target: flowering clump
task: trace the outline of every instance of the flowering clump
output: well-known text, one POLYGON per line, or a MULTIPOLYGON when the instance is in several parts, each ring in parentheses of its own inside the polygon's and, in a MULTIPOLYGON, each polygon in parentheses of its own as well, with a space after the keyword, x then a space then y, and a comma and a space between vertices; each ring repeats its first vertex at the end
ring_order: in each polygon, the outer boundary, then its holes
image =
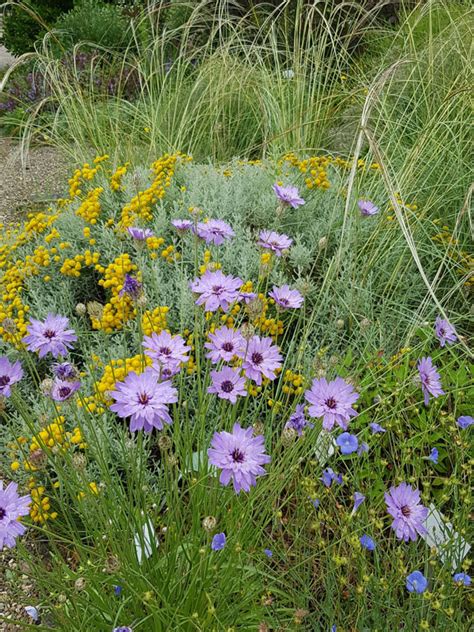
POLYGON ((290 206, 295 209, 306 203, 300 196, 296 187, 292 186, 288 186, 284 187, 277 183, 273 185, 273 189, 279 201, 284 205, 290 206))
POLYGON ((63 316, 48 314, 44 322, 35 319, 31 319, 30 324, 27 328, 28 334, 23 340, 29 351, 37 352, 41 359, 50 353, 55 358, 62 356, 67 355, 68 351, 78 339, 73 329, 69 329, 69 319, 63 316))
POLYGON ((444 392, 441 386, 440 376, 432 362, 431 357, 421 358, 418 364, 419 377, 421 382, 422 391, 424 396, 424 402, 427 406, 431 395, 436 398, 445 393, 444 392))
POLYGON ((259 386, 262 382, 262 377, 273 381, 276 377, 276 370, 280 369, 282 358, 277 346, 274 345, 271 338, 261 338, 258 336, 253 336, 248 342, 244 350, 241 351, 241 356, 243 360, 242 366, 247 377, 252 380, 259 386))
POLYGON ((228 275, 224 275, 220 270, 213 272, 208 270, 199 278, 195 279, 191 284, 191 288, 193 292, 199 295, 196 301, 196 305, 204 305, 205 309, 210 312, 214 312, 221 308, 224 312, 228 311, 231 304, 238 300, 239 296, 239 290, 244 282, 239 278, 228 275))
POLYGON ((455 342, 457 338, 455 331, 448 321, 438 316, 435 322, 435 332, 437 337, 440 342, 440 346, 444 347, 446 343, 451 344, 455 342))
POLYGON ((293 240, 285 234, 279 234, 273 231, 261 231, 259 238, 258 245, 273 252, 276 256, 280 257, 291 247, 293 240))
POLYGON ((0 396, 9 397, 11 393, 11 387, 22 379, 23 375, 23 370, 20 362, 18 361, 12 363, 5 357, 0 357, 0 396))
POLYGON ((235 404, 238 396, 246 396, 247 394, 245 387, 245 378, 241 376, 238 370, 228 367, 224 367, 219 371, 211 371, 211 378, 212 384, 208 388, 208 392, 217 394, 219 398, 228 400, 233 404, 235 404))
POLYGON ((5 547, 10 548, 14 548, 16 538, 25 533, 26 528, 18 519, 28 514, 31 501, 31 497, 28 495, 20 497, 17 492, 18 484, 11 482, 4 489, 4 482, 0 480, 0 551, 5 547))
POLYGON ((243 429, 237 422, 233 427, 232 433, 224 431, 214 434, 208 452, 209 462, 221 470, 220 481, 225 486, 232 481, 236 494, 242 490, 249 492, 251 486, 256 486, 256 477, 267 474, 263 466, 272 460, 265 452, 263 436, 253 437, 253 428, 243 429))

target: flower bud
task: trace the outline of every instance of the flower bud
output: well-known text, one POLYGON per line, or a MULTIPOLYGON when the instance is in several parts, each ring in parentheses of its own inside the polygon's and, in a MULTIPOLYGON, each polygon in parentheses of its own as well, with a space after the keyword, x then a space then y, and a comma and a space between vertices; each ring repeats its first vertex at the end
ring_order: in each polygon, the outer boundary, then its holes
POLYGON ((203 527, 206 532, 210 533, 215 530, 215 529, 217 525, 217 519, 213 516, 208 516, 203 519, 202 524, 203 527))
POLYGON ((78 303, 75 307, 75 311, 78 316, 83 316, 87 313, 87 309, 86 305, 82 303, 78 303))

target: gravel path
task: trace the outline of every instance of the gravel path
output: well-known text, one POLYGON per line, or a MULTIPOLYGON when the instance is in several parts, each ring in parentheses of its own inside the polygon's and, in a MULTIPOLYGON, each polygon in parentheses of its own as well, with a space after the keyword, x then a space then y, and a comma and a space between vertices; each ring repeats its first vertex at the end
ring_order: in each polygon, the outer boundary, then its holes
POLYGON ((64 195, 67 190, 67 182, 69 170, 66 160, 55 148, 44 146, 32 147, 25 158, 24 164, 22 163, 20 147, 14 140, 6 138, 0 138, 0 222, 7 222, 14 219, 23 211, 38 208, 42 205, 64 195))

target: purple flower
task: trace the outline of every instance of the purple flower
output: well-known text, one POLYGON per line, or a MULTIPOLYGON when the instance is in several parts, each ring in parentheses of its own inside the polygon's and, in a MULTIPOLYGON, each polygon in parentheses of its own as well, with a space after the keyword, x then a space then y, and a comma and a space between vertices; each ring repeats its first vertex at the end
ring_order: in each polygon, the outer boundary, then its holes
POLYGON ((382 427, 382 426, 375 422, 371 423, 370 422, 369 426, 373 434, 381 433, 385 433, 386 431, 386 429, 382 427))
POLYGON ((295 289, 290 289, 289 285, 284 285, 278 289, 275 285, 270 293, 269 291, 269 296, 274 299, 277 304, 283 309, 294 308, 300 308, 304 301, 303 297, 299 291, 295 289))
POLYGON ((436 464, 438 463, 439 453, 437 448, 432 448, 432 449, 429 456, 428 457, 429 460, 436 464))
POLYGON ((305 416, 304 411, 304 404, 298 404, 295 411, 290 417, 286 423, 284 428, 291 428, 297 432, 298 436, 302 436, 305 427, 313 428, 315 424, 308 422, 305 416))
POLYGON ((321 479, 320 479, 326 487, 331 487, 332 483, 334 482, 338 484, 342 484, 343 480, 342 475, 334 472, 331 467, 323 471, 321 479))
POLYGON ((279 201, 286 205, 290 206, 295 209, 299 206, 304 205, 305 201, 299 195, 297 187, 291 186, 284 187, 275 183, 272 187, 279 201))
POLYGON ((60 402, 65 401, 71 397, 81 386, 81 381, 69 381, 63 380, 56 378, 53 383, 51 391, 51 398, 56 401, 60 402))
POLYGON ((471 416, 460 416, 457 420, 457 425, 462 429, 466 429, 471 426, 474 422, 474 418, 471 416))
POLYGON ((66 317, 49 313, 44 322, 32 318, 27 328, 28 335, 23 338, 23 342, 27 344, 27 349, 33 352, 38 352, 40 359, 50 353, 55 358, 68 353, 68 349, 72 348, 72 343, 78 340, 74 330, 68 328, 70 320, 66 317))
POLYGON ((226 536, 224 532, 214 535, 211 545, 212 550, 216 551, 220 551, 221 550, 225 547, 226 543, 226 536))
POLYGON ((208 387, 207 393, 216 393, 219 398, 228 400, 233 404, 235 404, 238 396, 246 396, 247 392, 245 389, 245 378, 241 376, 239 370, 225 366, 219 371, 211 371, 212 385, 208 387))
POLYGON ((445 320, 438 316, 435 322, 435 331, 436 335, 440 342, 440 346, 444 347, 446 343, 454 343, 457 339, 457 337, 454 329, 447 320, 445 320))
POLYGON ((112 632, 133 632, 132 628, 128 626, 118 626, 120 627, 115 627, 112 632))
POLYGON ((318 509, 320 505, 320 500, 318 499, 312 499, 310 496, 309 499, 315 509, 318 509))
POLYGON ((394 519, 392 524, 392 528, 395 532, 398 539, 402 539, 406 542, 417 539, 417 534, 422 535, 427 532, 423 524, 428 514, 428 509, 420 504, 420 492, 403 482, 399 486, 391 488, 385 495, 385 500, 388 512, 394 519))
POLYGON ((190 220, 184 219, 178 219, 176 220, 172 220, 172 225, 176 228, 178 232, 182 233, 186 232, 192 228, 194 223, 190 220))
POLYGON ((406 577, 406 587, 409 592, 415 592, 419 594, 423 593, 426 589, 428 585, 428 582, 424 576, 420 571, 415 571, 406 577))
POLYGON ((114 595, 116 596, 120 596, 122 592, 122 586, 118 585, 115 585, 114 588, 114 595))
POLYGON ((143 287, 141 282, 140 282, 134 277, 128 274, 125 274, 124 284, 122 288, 119 292, 119 296, 129 295, 132 300, 136 301, 142 295, 143 291, 143 287))
POLYGON ((371 216, 376 214, 379 212, 379 208, 369 200, 365 200, 361 199, 357 203, 362 215, 367 216, 371 216))
POLYGON ((421 381, 422 391, 424 395, 424 401, 425 405, 428 405, 430 397, 430 393, 435 398, 445 393, 444 392, 441 387, 440 376, 432 362, 431 357, 421 358, 418 364, 419 377, 421 381))
POLYGON ((229 224, 222 220, 209 219, 207 222, 198 222, 196 229, 196 234, 207 243, 214 243, 215 245, 219 245, 223 244, 225 240, 229 240, 236 235, 235 233, 229 224))
POLYGON ((63 379, 73 379, 78 376, 78 372, 75 366, 67 361, 62 363, 53 363, 52 368, 53 375, 58 378, 63 379))
POLYGON ((273 381, 276 377, 275 370, 281 367, 282 356, 279 352, 278 347, 274 345, 271 337, 260 338, 259 336, 253 336, 249 341, 246 349, 241 354, 243 358, 242 366, 248 378, 254 381, 257 385, 261 385, 263 377, 273 381))
POLYGON ((358 457, 359 455, 360 457, 363 453, 367 453, 369 451, 369 447, 367 443, 366 442, 362 442, 359 446, 357 450, 358 457))
POLYGON ((336 443, 340 448, 342 454, 347 455, 357 451, 358 445, 358 440, 356 436, 351 434, 347 432, 345 432, 340 435, 336 438, 336 443))
POLYGON ((11 386, 21 380, 24 374, 21 364, 18 360, 12 364, 6 356, 2 356, 0 359, 0 396, 9 397, 11 393, 11 386))
POLYGON ((16 538, 25 533, 26 528, 19 520, 20 517, 28 515, 31 501, 31 497, 28 495, 20 497, 17 492, 18 484, 11 482, 3 489, 4 482, 0 479, 0 552, 5 547, 10 548, 14 548, 16 538))
POLYGON ((27 615, 31 618, 34 623, 39 623, 40 621, 39 613, 37 608, 33 606, 26 606, 24 609, 27 615))
POLYGON ((466 573, 462 572, 453 575, 453 579, 455 583, 466 586, 470 586, 471 584, 471 577, 466 573))
POLYGON ((376 547, 376 545, 373 539, 369 536, 365 534, 361 536, 359 540, 362 547, 370 551, 374 551, 376 547))
POLYGON ((145 336, 142 345, 146 349, 145 354, 153 360, 153 367, 158 373, 160 380, 164 377, 171 377, 180 371, 181 364, 189 360, 187 353, 192 348, 186 345, 184 339, 179 335, 172 336, 168 331, 163 331, 159 334, 154 332, 151 336, 145 336))
POLYGON ((196 301, 196 304, 205 306, 206 311, 214 312, 221 308, 225 312, 227 312, 231 304, 238 300, 239 296, 239 288, 243 285, 243 281, 239 278, 228 275, 224 275, 220 270, 214 271, 207 270, 200 278, 196 278, 191 284, 192 291, 200 295, 196 301))
POLYGON ((352 515, 356 513, 356 512, 360 506, 365 500, 366 496, 361 493, 356 491, 353 496, 354 504, 352 511, 352 515))
POLYGON ((205 343, 205 348, 211 350, 206 355, 214 364, 220 361, 230 362, 242 349, 245 345, 245 341, 239 331, 223 326, 208 335, 210 342, 205 343))
POLYGON ((149 229, 142 229, 138 227, 127 227, 127 231, 131 237, 137 241, 144 241, 149 238, 154 236, 154 233, 149 229))
POLYGON ((271 458, 265 453, 264 438, 261 434, 253 438, 253 428, 243 429, 237 422, 233 427, 232 433, 224 431, 215 433, 212 439, 208 454, 210 464, 222 469, 219 481, 226 487, 232 479, 235 492, 239 494, 242 489, 248 492, 251 486, 255 486, 257 476, 265 475, 266 471, 262 466, 270 462, 271 458))
POLYGON ((258 245, 275 253, 276 256, 281 257, 284 252, 290 248, 293 242, 291 238, 284 234, 279 234, 273 231, 262 231, 259 236, 258 245))
POLYGON ((123 418, 130 417, 130 431, 134 432, 142 429, 146 432, 151 432, 153 428, 163 430, 163 423, 171 424, 172 420, 168 411, 168 404, 174 403, 178 401, 177 391, 169 381, 157 382, 156 376, 151 369, 146 369, 141 375, 131 371, 123 381, 116 384, 111 396, 116 402, 109 408, 123 418))
POLYGON ((315 417, 323 417, 323 429, 330 431, 336 423, 344 430, 346 430, 350 419, 358 414, 352 407, 352 404, 356 402, 359 397, 359 393, 355 392, 352 386, 344 381, 341 377, 337 377, 334 381, 329 382, 324 378, 318 379, 314 379, 311 388, 305 392, 305 398, 310 403, 309 412, 310 416, 315 417))

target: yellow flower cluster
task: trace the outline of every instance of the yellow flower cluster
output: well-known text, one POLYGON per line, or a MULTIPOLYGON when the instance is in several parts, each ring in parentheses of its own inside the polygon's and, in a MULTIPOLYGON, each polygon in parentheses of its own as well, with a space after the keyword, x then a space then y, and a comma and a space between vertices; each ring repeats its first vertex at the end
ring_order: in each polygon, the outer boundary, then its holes
POLYGON ((283 377, 283 384, 282 389, 283 393, 294 396, 295 395, 302 395, 304 388, 304 376, 301 374, 288 369, 285 373, 283 377))
POLYGON ((41 485, 37 485, 36 481, 32 478, 29 483, 30 495, 32 501, 30 507, 30 516, 33 522, 41 524, 45 523, 49 519, 53 520, 57 518, 57 512, 51 512, 51 505, 49 497, 45 493, 45 487, 41 485))
POLYGON ((261 314, 254 319, 254 324, 262 333, 266 333, 275 338, 283 334, 284 328, 282 320, 272 317, 268 317, 267 313, 272 300, 267 298, 264 294, 260 293, 258 296, 261 306, 261 314))
POLYGON ((71 200, 82 194, 80 187, 83 182, 91 181, 99 170, 100 168, 100 163, 108 159, 109 155, 102 155, 104 156, 99 156, 94 159, 94 164, 97 166, 91 167, 89 163, 84 163, 81 169, 76 169, 73 175, 68 181, 69 187, 69 195, 71 200))
POLYGON ((167 327, 167 315, 169 311, 169 307, 165 306, 157 307, 151 311, 147 310, 143 313, 141 323, 142 331, 145 336, 149 336, 153 333, 159 333, 167 327))
POLYGON ((136 311, 130 298, 126 295, 120 296, 119 293, 123 287, 125 279, 125 275, 132 272, 137 269, 137 266, 131 262, 129 253, 125 253, 117 257, 117 258, 105 268, 97 264, 96 267, 104 276, 98 282, 104 289, 108 289, 111 293, 111 297, 108 302, 104 306, 102 312, 99 317, 91 315, 92 328, 102 330, 108 333, 122 329, 124 324, 134 317, 136 311))
POLYGON ((294 153, 289 153, 284 156, 283 161, 290 164, 298 169, 302 173, 306 175, 305 182, 308 189, 318 188, 323 190, 327 189, 331 186, 327 174, 327 169, 332 160, 330 156, 313 156, 307 159, 300 160, 294 153))
POLYGON ((100 253, 96 252, 91 252, 90 250, 86 250, 83 256, 81 253, 76 255, 72 258, 66 258, 63 263, 60 269, 62 275, 74 277, 79 277, 82 269, 82 265, 90 266, 98 264, 100 257, 100 253))
POLYGON ((103 187, 98 187, 89 191, 76 211, 76 215, 80 217, 85 221, 93 225, 96 224, 101 211, 100 196, 103 191, 103 187))
POLYGON ((212 255, 211 251, 206 249, 203 256, 203 264, 199 268, 199 272, 202 276, 207 270, 214 271, 221 269, 221 264, 217 262, 212 262, 212 255))
MULTIPOLYGON (((95 395, 86 399, 87 407, 90 413, 97 409, 91 409, 91 404, 95 404, 96 407, 102 407, 111 403, 109 396, 110 392, 115 390, 115 384, 124 380, 128 373, 132 371, 138 374, 142 373, 147 366, 151 366, 152 360, 146 356, 138 354, 130 358, 120 359, 112 359, 110 363, 105 366, 101 379, 95 383, 95 395)), ((80 401, 77 405, 81 406, 80 401)))
POLYGON ((152 217, 152 207, 157 201, 165 196, 166 188, 170 186, 177 161, 188 162, 192 158, 182 153, 178 152, 173 154, 165 154, 152 164, 153 181, 149 187, 143 191, 139 191, 133 199, 123 207, 120 224, 122 229, 132 226, 139 220, 146 221, 151 221, 152 217))
POLYGON ((124 166, 119 166, 116 170, 112 175, 110 181, 110 188, 114 191, 118 191, 122 189, 122 179, 126 173, 130 163, 127 162, 124 166))

